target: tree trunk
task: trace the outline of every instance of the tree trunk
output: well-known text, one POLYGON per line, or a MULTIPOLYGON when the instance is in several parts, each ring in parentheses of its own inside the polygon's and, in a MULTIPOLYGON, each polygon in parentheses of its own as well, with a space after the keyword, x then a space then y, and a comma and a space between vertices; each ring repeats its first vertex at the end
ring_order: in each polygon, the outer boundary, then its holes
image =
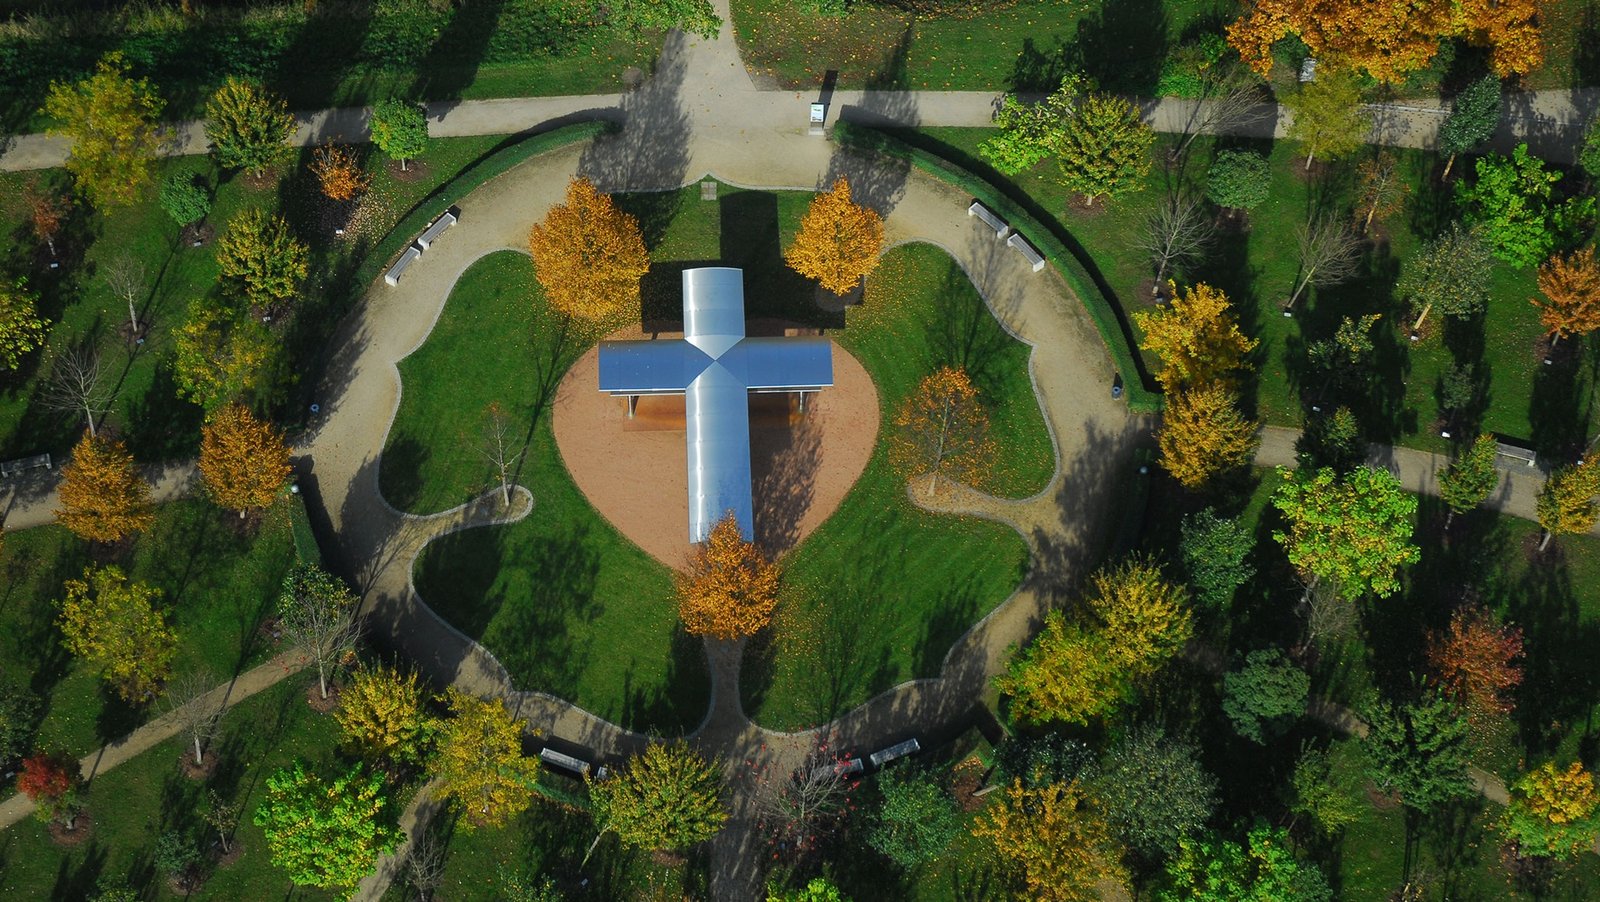
POLYGON ((1306 162, 1304 169, 1308 173, 1314 160, 1314 148, 1308 151, 1306 162))
POLYGON ((1369 209, 1369 211, 1363 223, 1362 234, 1366 235, 1369 229, 1377 208, 1377 204, 1375 202, 1369 209))
POLYGON ((1453 522, 1453 520, 1456 514, 1455 510, 1452 508, 1447 511, 1447 517, 1446 522, 1444 525, 1444 529, 1447 533, 1453 522))
POLYGON ((92 438, 97 435, 94 419, 94 411, 86 404, 85 409, 87 424, 92 438))
POLYGON ((1456 154, 1452 154, 1448 157, 1446 166, 1441 177, 1441 180, 1447 180, 1456 158, 1456 154))
POLYGON ((1432 304, 1431 302, 1426 304, 1411 328, 1413 332, 1421 328, 1422 324, 1430 313, 1432 304))
POLYGON ((239 518, 243 521, 246 517, 247 511, 244 509, 240 509, 239 514, 239 518))
POLYGON ((580 863, 580 872, 586 864, 606 832, 605 830, 599 831, 589 847, 584 857, 580 863))
POLYGON ((1163 257, 1158 267, 1152 289, 1152 296, 1159 296, 1163 277, 1168 264, 1167 258, 1163 257))
POLYGON ((407 171, 407 159, 403 157, 401 158, 402 168, 402 172, 407 171))
POLYGON ((223 853, 227 854, 231 851, 230 844, 226 831, 220 830, 219 828, 219 841, 221 845, 223 853))
POLYGON ((57 256, 56 248, 53 241, 53 237, 47 235, 46 240, 47 246, 52 257, 57 256))
POLYGON ((1307 273, 1296 288, 1285 308, 1292 308, 1306 287, 1310 284, 1315 269, 1307 273))
POLYGON ((139 326, 133 295, 130 294, 127 299, 130 322, 131 334, 136 336, 139 326))
POLYGON ((321 698, 326 700, 328 696, 326 685, 325 663, 319 658, 318 662, 319 680, 319 686, 321 698))
POLYGON ((203 766, 203 753, 201 745, 200 736, 197 734, 192 736, 195 756, 195 763, 197 767, 203 766))
POLYGON ((503 506, 509 508, 510 503, 509 482, 502 473, 501 483, 502 481, 502 486, 503 506))
POLYGON ((1541 552, 1545 551, 1553 537, 1553 531, 1546 529, 1542 540, 1537 549, 1541 552))

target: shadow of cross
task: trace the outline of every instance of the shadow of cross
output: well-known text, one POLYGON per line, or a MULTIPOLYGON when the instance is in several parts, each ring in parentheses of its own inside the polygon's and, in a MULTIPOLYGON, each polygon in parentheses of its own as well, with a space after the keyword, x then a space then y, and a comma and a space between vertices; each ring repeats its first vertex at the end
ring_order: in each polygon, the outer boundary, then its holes
POLYGON ((800 392, 802 410, 805 393, 833 385, 831 341, 822 337, 746 337, 742 269, 727 267, 701 267, 682 272, 684 338, 601 342, 598 360, 599 391, 626 398, 630 418, 640 395, 685 395, 690 543, 704 542, 717 522, 731 510, 746 541, 754 540, 748 397, 751 392, 800 392))

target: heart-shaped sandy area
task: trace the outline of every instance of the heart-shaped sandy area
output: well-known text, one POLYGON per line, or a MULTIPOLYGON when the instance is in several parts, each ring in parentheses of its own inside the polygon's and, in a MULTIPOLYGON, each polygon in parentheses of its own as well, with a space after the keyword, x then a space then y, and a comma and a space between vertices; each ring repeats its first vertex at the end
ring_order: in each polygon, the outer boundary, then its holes
MULTIPOLYGON (((691 549, 688 538, 687 457, 682 396, 641 397, 633 419, 627 418, 626 401, 598 391, 598 349, 591 349, 570 368, 559 386, 553 408, 553 430, 563 461, 580 490, 608 521, 647 552, 672 568, 684 567, 691 549)), ((855 357, 833 344, 834 386, 807 396, 804 411, 799 411, 797 397, 786 394, 751 395, 750 404, 754 517, 758 543, 774 557, 796 546, 834 511, 865 468, 874 447, 879 421, 878 395, 870 377, 855 357)), ((751 321, 747 326, 750 335, 817 335, 820 330, 787 328, 770 322, 751 321)), ((608 336, 613 339, 680 338, 682 333, 647 333, 628 328, 608 336)))

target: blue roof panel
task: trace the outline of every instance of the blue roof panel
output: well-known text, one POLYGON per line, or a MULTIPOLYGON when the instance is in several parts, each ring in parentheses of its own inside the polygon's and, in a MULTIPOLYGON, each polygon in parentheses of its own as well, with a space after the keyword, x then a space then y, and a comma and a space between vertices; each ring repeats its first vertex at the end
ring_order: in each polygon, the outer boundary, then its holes
POLYGON ((656 340, 652 341, 604 341, 599 345, 599 391, 617 393, 682 392, 711 361, 706 355, 691 345, 679 340, 656 340))

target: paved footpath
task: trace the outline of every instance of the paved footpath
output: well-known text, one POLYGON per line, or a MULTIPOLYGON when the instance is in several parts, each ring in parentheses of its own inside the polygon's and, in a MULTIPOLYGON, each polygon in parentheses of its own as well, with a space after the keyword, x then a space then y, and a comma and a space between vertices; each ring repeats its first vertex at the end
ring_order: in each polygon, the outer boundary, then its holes
MULTIPOLYGON (((690 741, 729 766, 733 819, 712 844, 712 896, 721 901, 759 898, 764 858, 753 829, 756 787, 745 776, 755 766, 781 775, 798 766, 819 741, 865 753, 912 734, 927 735, 961 722, 981 703, 1011 647, 1029 638, 1047 608, 1095 557, 1115 507, 1114 489, 1152 426, 1109 397, 1114 368, 1084 307, 1052 270, 1035 274, 1018 253, 995 241, 965 213, 968 197, 913 170, 840 152, 823 139, 806 135, 804 115, 809 96, 758 90, 747 77, 726 24, 716 41, 670 35, 654 77, 637 90, 614 98, 546 99, 436 110, 437 134, 481 115, 486 123, 466 127, 512 131, 606 104, 604 115, 626 124, 619 136, 558 151, 517 167, 457 201, 462 216, 393 287, 377 282, 338 330, 320 398, 325 417, 299 450, 299 477, 309 503, 324 509, 358 588, 370 631, 405 652, 435 679, 474 693, 504 697, 532 729, 614 759, 634 753, 649 740, 555 697, 515 689, 506 671, 487 651, 436 616, 414 590, 411 567, 425 544, 444 533, 526 517, 536 501, 521 490, 511 511, 501 510, 493 493, 443 514, 421 517, 398 513, 378 493, 378 462, 400 400, 398 362, 425 342, 456 280, 475 260, 501 249, 524 249, 527 229, 559 201, 569 175, 585 174, 605 190, 675 188, 709 175, 739 185, 810 190, 849 174, 857 198, 884 212, 890 242, 923 241, 941 245, 964 268, 1003 326, 1033 348, 1029 371, 1055 444, 1057 472, 1047 488, 1031 498, 1004 501, 953 488, 932 500, 932 508, 987 517, 1016 527, 1033 551, 1033 567, 1020 589, 954 644, 937 676, 906 682, 817 730, 788 734, 759 729, 741 710, 737 685, 741 648, 737 643, 707 643, 713 704, 690 741)), ((839 92, 834 101, 845 116, 902 123, 949 122, 956 114, 986 117, 994 96, 839 92)), ((13 525, 42 517, 52 505, 47 487, 13 503, 13 525)), ((366 891, 376 895, 397 866, 391 859, 366 891)))

